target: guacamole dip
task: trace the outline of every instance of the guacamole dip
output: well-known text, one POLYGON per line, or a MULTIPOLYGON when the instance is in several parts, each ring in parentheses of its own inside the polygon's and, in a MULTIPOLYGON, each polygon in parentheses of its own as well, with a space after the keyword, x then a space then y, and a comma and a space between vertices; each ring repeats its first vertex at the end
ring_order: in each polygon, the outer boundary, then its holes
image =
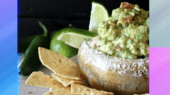
POLYGON ((142 9, 137 5, 133 5, 127 2, 123 2, 119 8, 113 10, 112 13, 111 17, 106 21, 101 22, 98 29, 98 37, 96 37, 96 45, 93 46, 94 48, 107 54, 113 56, 115 56, 128 59, 136 59, 142 56, 144 56, 144 57, 149 55, 149 11, 144 10, 142 9))

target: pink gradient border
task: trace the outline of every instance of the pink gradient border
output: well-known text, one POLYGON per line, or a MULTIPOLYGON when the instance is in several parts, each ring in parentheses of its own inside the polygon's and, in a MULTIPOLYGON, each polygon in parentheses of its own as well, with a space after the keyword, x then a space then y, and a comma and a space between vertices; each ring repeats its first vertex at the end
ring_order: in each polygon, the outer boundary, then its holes
POLYGON ((150 61, 149 63, 150 69, 149 73, 150 71, 150 95, 170 95, 170 48, 151 48, 149 49, 150 53, 150 61))

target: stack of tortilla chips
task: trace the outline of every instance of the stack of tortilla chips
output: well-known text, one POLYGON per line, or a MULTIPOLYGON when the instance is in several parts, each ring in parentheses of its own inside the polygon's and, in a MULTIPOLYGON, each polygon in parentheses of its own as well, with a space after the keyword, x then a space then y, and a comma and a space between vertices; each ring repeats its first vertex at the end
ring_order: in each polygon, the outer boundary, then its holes
POLYGON ((37 72, 33 72, 29 77, 26 82, 27 85, 35 86, 40 87, 44 87, 51 88, 52 90, 48 92, 44 93, 44 95, 115 95, 111 92, 108 92, 95 89, 88 87, 83 79, 80 74, 80 70, 78 66, 73 61, 66 57, 60 54, 53 51, 51 51, 47 49, 39 47, 38 49, 39 57, 43 65, 53 71, 53 72, 51 75, 51 76, 46 75, 42 72, 41 71, 37 72))

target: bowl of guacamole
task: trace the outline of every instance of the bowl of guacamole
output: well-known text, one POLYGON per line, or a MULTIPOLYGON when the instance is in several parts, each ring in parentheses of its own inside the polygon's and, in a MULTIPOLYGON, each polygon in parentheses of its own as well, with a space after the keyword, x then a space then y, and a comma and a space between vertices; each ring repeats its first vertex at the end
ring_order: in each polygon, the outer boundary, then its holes
POLYGON ((81 73, 82 75, 91 86, 97 89, 102 90, 111 91, 117 95, 125 95, 142 94, 149 93, 149 12, 141 8, 136 4, 131 4, 127 2, 122 2, 119 8, 113 9, 111 15, 107 20, 100 23, 97 31, 98 35, 89 41, 84 41, 80 47, 78 53, 78 58, 79 66, 82 72, 81 73))

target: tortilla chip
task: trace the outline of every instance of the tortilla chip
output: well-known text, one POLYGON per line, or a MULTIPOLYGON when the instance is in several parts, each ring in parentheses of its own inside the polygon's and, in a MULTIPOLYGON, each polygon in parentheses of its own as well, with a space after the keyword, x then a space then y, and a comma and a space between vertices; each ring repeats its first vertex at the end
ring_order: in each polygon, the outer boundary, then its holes
POLYGON ((82 91, 87 91, 91 89, 90 87, 89 89, 89 87, 77 84, 71 84, 71 94, 82 94, 84 92, 82 91))
POLYGON ((80 72, 79 68, 75 63, 75 62, 68 58, 56 52, 52 51, 51 50, 40 47, 39 46, 38 51, 40 60, 44 66, 45 66, 54 72, 54 73, 59 75, 63 77, 72 79, 81 80, 82 78, 80 77, 80 73, 78 72, 80 72))
POLYGON ((83 95, 81 94, 71 94, 71 88, 69 89, 65 89, 61 88, 63 89, 57 89, 50 91, 47 92, 42 95, 83 95))
POLYGON ((77 84, 71 84, 71 94, 76 94, 89 95, 114 95, 112 92, 108 92, 100 90, 89 88, 89 87, 77 84))
POLYGON ((63 95, 70 94, 71 93, 71 89, 67 89, 61 88, 62 89, 57 89, 50 91, 47 92, 42 95, 63 95))
POLYGON ((73 94, 67 93, 64 95, 83 95, 81 94, 73 94))
POLYGON ((83 80, 76 80, 63 77, 60 76, 56 74, 52 74, 53 78, 54 77, 61 83, 66 87, 72 84, 81 84, 86 85, 84 81, 83 83, 83 80))
POLYGON ((90 89, 92 90, 84 91, 83 90, 83 95, 115 95, 111 92, 108 92, 94 89, 90 89))
POLYGON ((115 95, 111 92, 109 92, 97 90, 98 91, 90 91, 90 95, 115 95))
POLYGON ((66 89, 70 89, 70 87, 65 87, 52 76, 48 76, 44 74, 45 73, 38 71, 40 72, 34 72, 30 75, 25 84, 33 86, 42 87, 51 88, 55 89, 59 89, 63 88, 66 89))
POLYGON ((92 94, 88 91, 82 91, 82 95, 90 95, 92 94))

